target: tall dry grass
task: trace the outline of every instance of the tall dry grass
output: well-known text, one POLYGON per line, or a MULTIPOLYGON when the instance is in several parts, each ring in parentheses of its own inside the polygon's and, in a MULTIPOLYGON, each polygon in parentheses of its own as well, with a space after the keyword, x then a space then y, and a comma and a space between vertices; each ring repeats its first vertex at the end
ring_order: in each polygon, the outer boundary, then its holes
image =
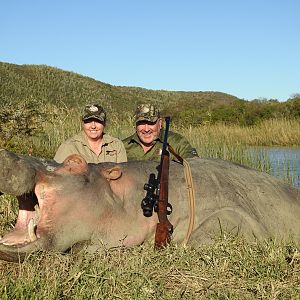
MULTIPOLYGON (((180 128, 175 124, 171 124, 171 129, 180 133, 186 137, 198 151, 200 156, 209 157, 220 157, 218 158, 233 160, 235 156, 240 156, 246 146, 300 146, 300 121, 295 119, 294 120, 282 119, 267 120, 255 126, 243 127, 237 125, 211 124, 196 127, 180 128)), ((58 146, 65 140, 77 132, 81 129, 80 120, 80 114, 77 109, 66 111, 62 110, 53 114, 56 118, 44 124, 43 134, 39 135, 34 141, 36 149, 47 149, 47 153, 53 156, 58 146)), ((133 120, 129 115, 125 121, 120 123, 117 116, 114 115, 108 118, 106 131, 116 137, 122 139, 135 132, 133 120)))
MULTIPOLYGON (((273 120, 267 120, 255 126, 243 127, 237 125, 213 124, 208 124, 201 126, 183 128, 171 123, 171 130, 178 132, 185 136, 198 151, 200 157, 217 158, 233 161, 262 171, 270 173, 270 163, 267 155, 259 155, 255 157, 249 153, 248 146, 300 146, 300 121, 296 119, 291 120, 287 119, 275 119, 273 120)), ((16 135, 12 141, 8 145, 2 146, 0 138, 0 147, 8 149, 18 153, 23 153, 48 158, 54 157, 56 151, 61 143, 81 130, 81 110, 75 107, 71 109, 63 106, 58 107, 45 104, 44 110, 44 114, 48 116, 44 123, 39 123, 39 129, 35 135, 27 137, 21 134, 16 135)), ((105 131, 116 137, 122 139, 135 132, 134 121, 131 115, 127 114, 123 117, 121 122, 117 114, 108 115, 107 125, 105 131)), ((289 170, 295 167, 290 165, 283 168, 287 170, 285 180, 291 183, 295 182, 296 175, 289 170)))
MULTIPOLYGON (((236 125, 214 124, 213 125, 207 124, 202 126, 183 128, 171 123, 171 130, 178 132, 185 136, 197 150, 200 157, 214 158, 218 158, 235 162, 254 168, 258 170, 270 173, 270 163, 267 155, 252 156, 248 150, 249 146, 300 146, 300 120, 277 119, 275 120, 267 120, 255 126, 243 127, 236 125)), ((81 129, 80 113, 77 109, 67 110, 61 109, 52 114, 53 118, 48 123, 43 124, 44 128, 42 133, 33 138, 34 150, 33 155, 51 158, 53 157, 57 148, 62 142, 76 133, 81 129)), ((108 116, 106 132, 118 138, 122 139, 135 132, 134 121, 129 114, 122 123, 119 120, 117 115, 108 116)), ((296 176, 292 171, 285 174, 284 179, 292 184, 296 176)), ((286 166, 285 169, 289 170, 291 166, 286 166)))
POLYGON ((273 119, 269 120, 266 120, 259 124, 254 126, 243 127, 238 125, 232 125, 218 124, 206 125, 197 127, 181 128, 180 132, 190 140, 200 150, 207 145, 230 145, 234 146, 238 145, 257 146, 300 146, 300 121, 296 119, 273 119))

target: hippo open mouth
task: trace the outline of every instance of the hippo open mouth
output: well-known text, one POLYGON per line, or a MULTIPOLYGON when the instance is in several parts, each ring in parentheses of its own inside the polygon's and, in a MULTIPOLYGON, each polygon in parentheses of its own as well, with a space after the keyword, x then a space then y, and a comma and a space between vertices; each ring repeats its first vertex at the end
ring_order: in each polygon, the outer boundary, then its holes
POLYGON ((19 206, 19 210, 15 226, 12 230, 5 234, 2 238, 0 236, 0 258, 7 261, 19 261, 24 259, 26 255, 32 252, 42 248, 42 235, 41 231, 42 225, 41 226, 42 214, 36 195, 33 193, 29 193, 18 197, 19 206))
POLYGON ((41 212, 36 195, 34 193, 30 193, 18 197, 19 205, 19 210, 15 226, 13 230, 7 233, 4 237, 0 239, 0 243, 7 246, 21 247, 33 242, 40 238, 39 227, 39 223, 41 219, 41 212))
POLYGON ((1 165, 0 172, 0 182, 1 192, 16 196, 19 204, 19 209, 16 223, 13 229, 1 238, 0 236, 0 257, 3 258, 4 252, 6 260, 13 260, 8 253, 13 253, 28 252, 31 248, 36 249, 42 236, 43 220, 48 214, 44 206, 45 202, 41 194, 38 194, 36 188, 37 181, 39 176, 37 170, 45 168, 46 170, 47 166, 45 162, 35 159, 19 156, 5 150, 0 150, 1 165))

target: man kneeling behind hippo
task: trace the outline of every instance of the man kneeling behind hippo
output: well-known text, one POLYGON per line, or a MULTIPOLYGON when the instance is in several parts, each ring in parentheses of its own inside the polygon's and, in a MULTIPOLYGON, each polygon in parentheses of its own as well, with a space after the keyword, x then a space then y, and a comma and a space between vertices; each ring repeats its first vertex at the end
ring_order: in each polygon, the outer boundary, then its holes
MULTIPOLYGON (((148 160, 159 161, 165 132, 162 128, 162 123, 163 121, 160 115, 158 108, 148 103, 149 104, 142 104, 138 106, 135 112, 135 123, 136 133, 124 139, 123 141, 127 154, 127 160, 148 160)), ((192 147, 188 140, 181 135, 175 132, 169 131, 168 140, 168 144, 174 149, 175 153, 184 158, 198 157, 196 149, 192 147)), ((170 159, 175 160, 175 158, 172 154, 170 159)))

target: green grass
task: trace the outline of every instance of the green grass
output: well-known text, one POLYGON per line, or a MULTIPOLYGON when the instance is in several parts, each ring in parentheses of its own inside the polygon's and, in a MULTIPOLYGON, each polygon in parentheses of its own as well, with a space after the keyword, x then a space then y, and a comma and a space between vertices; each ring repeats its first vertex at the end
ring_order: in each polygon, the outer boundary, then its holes
MULTIPOLYGON (((300 299, 300 245, 292 240, 287 243, 269 240, 247 244, 242 238, 224 234, 212 244, 193 248, 174 245, 163 251, 155 252, 152 245, 147 244, 130 249, 101 249, 95 254, 82 253, 76 254, 65 254, 40 252, 31 256, 23 263, 8 263, 0 260, 0 291, 1 299, 162 299, 300 299)), ((268 157, 251 159, 246 155, 248 130, 252 130, 252 141, 259 140, 253 137, 262 133, 260 126, 256 128, 227 127, 219 123, 219 125, 185 129, 173 127, 173 130, 183 133, 196 147, 202 157, 216 157, 240 162, 267 171, 268 157)), ((79 130, 79 115, 73 112, 62 118, 56 118, 52 122, 43 124, 42 132, 32 138, 33 155, 51 157, 59 143, 79 130)), ((11 229, 16 218, 17 202, 12 196, 1 196, 0 209, 0 235, 11 229)), ((114 135, 122 138, 134 130, 130 118, 126 124, 118 124, 113 118, 106 128, 114 135)), ((282 127, 288 130, 294 130, 283 121, 282 127)), ((291 135, 293 139, 298 140, 299 131, 291 135)))
POLYGON ((188 247, 174 245, 164 251, 154 251, 152 245, 146 245, 129 249, 118 249, 108 250, 102 249, 96 254, 91 255, 83 252, 78 254, 38 253, 30 257, 22 264, 0 262, 0 291, 1 299, 299 299, 300 291, 300 248, 293 241, 284 244, 277 241, 267 241, 258 243, 248 244, 242 238, 223 235, 212 244, 193 249, 188 247))
MULTIPOLYGON (((82 252, 78 254, 65 254, 40 252, 31 256, 23 263, 16 264, 0 261, 0 291, 1 299, 170 299, 300 299, 300 245, 294 241, 286 242, 268 240, 261 242, 247 243, 240 237, 229 236, 224 233, 213 244, 193 248, 174 245, 163 251, 155 252, 152 245, 147 244, 130 249, 101 249, 95 255, 82 252)), ((196 147, 200 156, 227 159, 245 164, 268 172, 268 157, 249 158, 246 150, 248 145, 255 145, 255 141, 262 140, 264 127, 273 126, 270 130, 276 137, 276 121, 251 128, 218 124, 194 128, 171 128, 186 136, 196 147), (248 136, 251 131, 251 140, 248 136)), ((79 130, 79 115, 73 112, 43 125, 43 133, 32 137, 31 144, 34 150, 33 155, 47 156, 51 157, 59 143, 79 130)), ((12 196, 1 196, 0 209, 0 236, 12 228, 16 217, 17 203, 12 196)), ((125 124, 120 124, 112 118, 107 128, 110 133, 121 138, 134 131, 130 118, 125 124)), ((299 140, 298 122, 290 125, 292 121, 281 120, 281 130, 294 132, 289 135, 291 144, 299 140)))

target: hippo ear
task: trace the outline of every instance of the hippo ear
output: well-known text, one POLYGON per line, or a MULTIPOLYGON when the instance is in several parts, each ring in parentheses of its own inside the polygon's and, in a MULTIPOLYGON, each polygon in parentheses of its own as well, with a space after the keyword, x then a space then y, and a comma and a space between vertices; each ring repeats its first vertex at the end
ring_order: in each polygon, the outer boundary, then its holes
POLYGON ((103 170, 102 171, 103 176, 108 180, 115 180, 120 178, 122 174, 122 171, 120 167, 118 166, 114 166, 114 167, 103 170))

